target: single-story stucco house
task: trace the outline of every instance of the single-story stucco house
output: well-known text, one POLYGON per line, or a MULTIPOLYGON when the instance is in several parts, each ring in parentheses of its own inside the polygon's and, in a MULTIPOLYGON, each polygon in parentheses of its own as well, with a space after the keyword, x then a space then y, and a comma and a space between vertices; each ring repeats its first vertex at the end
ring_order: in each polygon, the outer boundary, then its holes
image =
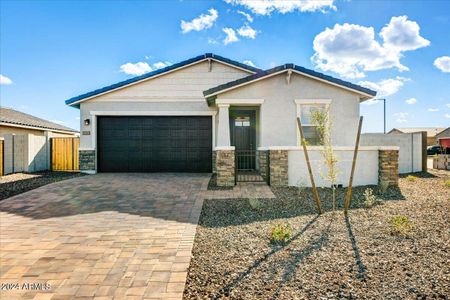
MULTIPOLYGON (((265 71, 218 55, 208 53, 161 69, 66 100, 66 104, 78 108, 80 112, 80 170, 90 173, 105 172, 216 172, 218 185, 234 185, 239 173, 256 175, 241 179, 267 178, 271 185, 295 185, 306 178, 307 173, 304 162, 296 120, 301 115, 307 140, 313 145, 317 142, 317 134, 310 121, 311 110, 328 108, 333 122, 332 136, 336 151, 340 152, 344 169, 341 181, 346 184, 360 116, 360 103, 374 97, 376 92, 364 87, 310 70, 293 64, 285 64, 265 71)), ((379 161, 387 157, 395 161, 395 156, 390 155, 391 148, 362 147, 359 159, 367 168, 357 168, 356 184, 376 184, 386 164, 379 161)), ((320 163, 320 147, 311 146, 312 160, 320 163)))
POLYGON ((75 130, 57 123, 42 119, 23 112, 18 111, 11 108, 4 107, 0 107, 0 137, 3 137, 8 134, 22 135, 23 134, 32 134, 38 136, 43 136, 49 133, 53 137, 73 137, 78 135, 78 131, 75 130))
POLYGON ((427 146, 430 146, 438 144, 436 136, 441 132, 445 130, 445 128, 436 127, 416 128, 418 127, 414 128, 394 128, 387 133, 390 134, 396 134, 409 133, 426 132, 427 134, 427 146))

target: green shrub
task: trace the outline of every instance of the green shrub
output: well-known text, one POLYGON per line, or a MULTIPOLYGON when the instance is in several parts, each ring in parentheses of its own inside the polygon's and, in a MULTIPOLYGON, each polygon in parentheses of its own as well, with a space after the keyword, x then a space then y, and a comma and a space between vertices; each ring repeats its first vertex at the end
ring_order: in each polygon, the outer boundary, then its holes
POLYGON ((446 187, 450 188, 450 180, 446 180, 444 184, 445 184, 446 187))
POLYGON ((412 175, 408 175, 406 178, 408 181, 412 182, 416 181, 417 177, 412 175))
POLYGON ((292 233, 292 230, 289 224, 285 223, 278 223, 272 228, 271 233, 271 242, 274 243, 283 243, 287 242, 290 238, 292 233))
POLYGON ((396 235, 407 236, 409 235, 412 230, 414 226, 407 216, 402 215, 398 215, 393 217, 389 220, 392 226, 392 233, 396 235))
POLYGON ((365 199, 364 200, 364 206, 368 208, 370 208, 374 205, 376 204, 377 200, 376 196, 373 194, 373 190, 371 188, 367 188, 363 194, 365 199))

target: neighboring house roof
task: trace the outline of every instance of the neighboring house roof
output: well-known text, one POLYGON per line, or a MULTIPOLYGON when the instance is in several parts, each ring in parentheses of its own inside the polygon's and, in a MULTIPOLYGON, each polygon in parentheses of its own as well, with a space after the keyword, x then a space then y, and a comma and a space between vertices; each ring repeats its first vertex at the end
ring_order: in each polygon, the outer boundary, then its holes
MULTIPOLYGON (((205 97, 211 97, 229 90, 263 79, 291 70, 297 73, 323 81, 343 88, 348 89, 363 95, 365 100, 376 96, 376 91, 339 79, 327 75, 302 67, 292 64, 283 64, 285 65, 278 66, 268 70, 262 71, 252 75, 239 79, 214 87, 203 92, 205 97)), ((212 101, 208 101, 209 105, 212 101)))
POLYGON ((434 137, 439 133, 445 130, 447 128, 429 127, 427 128, 393 128, 390 132, 389 130, 388 134, 392 133, 396 131, 403 133, 410 133, 423 132, 423 131, 427 132, 427 137, 434 137))
POLYGON ((89 98, 108 92, 110 92, 119 88, 144 80, 184 67, 191 64, 200 62, 208 59, 212 59, 235 67, 249 72, 250 73, 256 73, 262 71, 262 70, 227 58, 217 55, 211 53, 207 53, 175 64, 174 64, 167 67, 150 72, 127 80, 114 84, 80 95, 67 100, 64 102, 68 105, 74 105, 89 98))
POLYGON ((448 127, 444 129, 436 134, 436 137, 438 137, 445 133, 447 131, 449 131, 448 133, 450 134, 450 127, 448 127))
POLYGON ((43 130, 57 131, 61 131, 73 133, 78 133, 78 131, 62 125, 39 118, 16 110, 10 108, 0 107, 0 125, 10 126, 15 127, 26 127, 34 129, 43 130))

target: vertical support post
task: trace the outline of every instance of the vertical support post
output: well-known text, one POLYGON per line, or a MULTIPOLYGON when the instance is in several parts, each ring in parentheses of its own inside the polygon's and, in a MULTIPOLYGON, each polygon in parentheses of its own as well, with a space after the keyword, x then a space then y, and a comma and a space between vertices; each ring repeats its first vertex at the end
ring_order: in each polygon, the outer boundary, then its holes
POLYGON ((304 142, 304 134, 302 126, 300 117, 297 117, 297 122, 300 132, 300 138, 301 144, 302 144, 306 162, 308 169, 309 174, 314 196, 317 204, 318 212, 320 215, 322 212, 321 207, 321 203, 315 183, 314 178, 311 167, 309 157, 307 150, 307 148, 304 142))
POLYGON ((360 137, 363 119, 363 118, 364 117, 360 116, 356 141, 354 153, 353 158, 351 171, 348 188, 345 203, 345 207, 344 211, 345 215, 347 215, 350 204, 352 191, 352 187, 353 179, 355 168, 357 157, 359 146, 360 137))

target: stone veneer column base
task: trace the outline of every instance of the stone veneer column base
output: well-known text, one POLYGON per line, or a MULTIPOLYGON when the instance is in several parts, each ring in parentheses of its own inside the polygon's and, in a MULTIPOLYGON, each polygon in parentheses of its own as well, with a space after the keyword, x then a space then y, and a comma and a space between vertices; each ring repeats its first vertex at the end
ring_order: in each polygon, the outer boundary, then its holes
POLYGON ((270 176, 270 186, 288 186, 288 150, 269 150, 270 176))
POLYGON ((265 150, 259 150, 257 151, 258 157, 259 172, 266 182, 268 181, 267 179, 268 174, 266 173, 269 173, 267 168, 269 163, 268 161, 269 151, 265 150))
POLYGON ((398 186, 399 172, 398 168, 398 164, 399 150, 379 150, 379 169, 378 182, 379 186, 384 187, 382 188, 387 188, 391 186, 398 186))
POLYGON ((79 168, 81 172, 90 173, 94 173, 96 172, 95 159, 95 150, 79 150, 79 168))
POLYGON ((235 186, 235 150, 216 150, 216 164, 217 182, 217 186, 223 186, 221 187, 231 186, 235 186))
POLYGON ((212 173, 217 173, 216 162, 216 152, 214 149, 212 152, 212 173))

